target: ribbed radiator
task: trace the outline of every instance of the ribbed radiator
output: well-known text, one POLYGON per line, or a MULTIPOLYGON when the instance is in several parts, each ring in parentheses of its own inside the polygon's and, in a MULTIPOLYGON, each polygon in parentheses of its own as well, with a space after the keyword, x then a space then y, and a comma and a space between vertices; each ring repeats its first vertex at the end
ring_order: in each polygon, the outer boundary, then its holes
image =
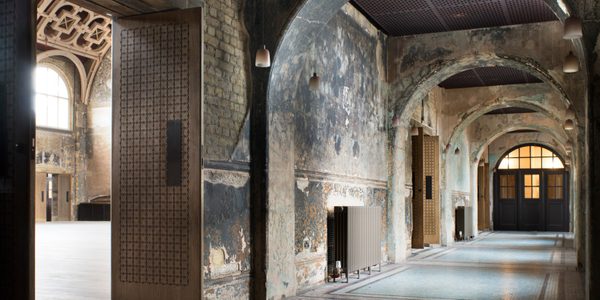
POLYGON ((334 211, 335 229, 335 256, 337 261, 341 261, 343 271, 348 274, 376 265, 380 265, 381 261, 381 207, 335 207, 334 211))

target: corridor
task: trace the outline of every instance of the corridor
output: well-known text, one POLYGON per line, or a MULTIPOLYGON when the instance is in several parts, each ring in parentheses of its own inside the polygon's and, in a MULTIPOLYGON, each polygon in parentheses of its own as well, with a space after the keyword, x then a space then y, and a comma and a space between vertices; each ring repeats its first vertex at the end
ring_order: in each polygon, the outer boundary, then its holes
POLYGON ((582 274, 576 271, 576 260, 572 236, 567 233, 537 233, 496 232, 483 234, 474 241, 458 243, 451 247, 425 249, 412 255, 404 265, 389 265, 383 268, 382 273, 375 272, 370 277, 366 271, 359 280, 351 275, 350 283, 329 283, 318 288, 304 293, 299 299, 363 299, 367 298, 382 299, 583 299, 582 274))

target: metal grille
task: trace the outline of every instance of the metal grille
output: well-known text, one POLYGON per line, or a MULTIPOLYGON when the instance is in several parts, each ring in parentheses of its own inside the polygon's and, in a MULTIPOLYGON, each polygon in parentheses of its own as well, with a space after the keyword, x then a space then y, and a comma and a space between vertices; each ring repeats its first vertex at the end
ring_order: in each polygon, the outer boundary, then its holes
POLYGON ((423 198, 423 228, 426 244, 428 241, 428 236, 433 236, 433 239, 437 240, 439 224, 439 211, 438 172, 438 141, 437 137, 424 136, 423 159, 423 172, 424 177, 431 176, 433 179, 432 199, 423 198))
POLYGON ((508 67, 497 66, 499 67, 485 67, 472 69, 458 73, 448 78, 439 84, 439 86, 447 89, 475 87, 514 84, 539 83, 542 81, 536 77, 526 72, 508 67))
POLYGON ((351 2, 368 16, 380 29, 393 36, 399 36, 448 31, 490 27, 519 24, 552 21, 557 20, 557 18, 549 7, 545 4, 544 0, 434 0, 424 1, 410 0, 406 1, 392 0, 354 0, 351 2))
POLYGON ((189 171, 188 166, 189 152, 188 49, 189 29, 187 24, 170 24, 124 30, 121 34, 121 58, 120 149, 120 278, 121 282, 172 285, 187 285, 189 272, 189 171), (178 186, 166 186, 166 128, 168 120, 182 120, 182 183, 178 186))

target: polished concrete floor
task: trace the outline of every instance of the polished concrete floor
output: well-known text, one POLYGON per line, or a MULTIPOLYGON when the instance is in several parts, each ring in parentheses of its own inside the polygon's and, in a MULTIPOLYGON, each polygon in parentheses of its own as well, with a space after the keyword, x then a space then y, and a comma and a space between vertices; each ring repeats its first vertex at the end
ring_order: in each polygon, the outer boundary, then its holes
POLYGON ((35 287, 37 300, 53 299, 68 300, 105 300, 110 298, 110 222, 49 222, 47 223, 36 223, 36 270, 35 287))
POLYGON ((433 248, 417 252, 405 264, 384 266, 383 271, 372 275, 362 274, 360 280, 351 276, 350 283, 329 283, 317 288, 303 293, 297 299, 584 299, 582 274, 576 270, 576 261, 572 235, 560 233, 521 233, 495 232, 483 234, 474 241, 458 243, 451 247, 433 248))

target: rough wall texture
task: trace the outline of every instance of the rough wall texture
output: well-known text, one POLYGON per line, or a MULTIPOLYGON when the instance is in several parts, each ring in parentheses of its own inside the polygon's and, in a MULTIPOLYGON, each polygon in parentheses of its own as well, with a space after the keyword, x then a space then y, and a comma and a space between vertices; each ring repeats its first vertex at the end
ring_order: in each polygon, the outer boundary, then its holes
POLYGON ((203 115, 204 197, 205 207, 203 269, 205 287, 204 292, 205 299, 239 299, 249 297, 250 287, 251 253, 250 215, 249 151, 248 149, 249 127, 247 116, 249 103, 250 69, 250 52, 248 46, 248 35, 244 23, 244 1, 240 0, 222 1, 218 0, 205 0, 204 5, 204 86, 203 115))
MULTIPOLYGON (((324 27, 306 54, 290 67, 288 73, 297 83, 293 108, 296 180, 295 199, 295 252, 296 278, 299 291, 325 281, 327 275, 326 238, 327 207, 352 205, 383 206, 382 222, 386 225, 386 192, 387 168, 385 117, 385 63, 383 59, 384 37, 351 6, 347 5, 324 27), (311 91, 307 85, 313 71, 321 75, 321 84, 318 91, 311 91)), ((382 245, 383 257, 387 257, 386 241, 382 245)))
POLYGON ((248 284, 251 260, 250 242, 249 187, 249 174, 245 172, 204 168, 204 189, 205 209, 204 229, 205 241, 203 257, 204 262, 203 271, 207 287, 204 292, 206 298, 215 298, 219 299, 247 297, 249 288, 248 284))
POLYGON ((110 195, 111 165, 111 153, 112 95, 112 78, 111 57, 109 53, 102 62, 96 74, 94 81, 92 85, 88 107, 87 148, 87 174, 86 179, 87 199, 81 199, 85 201, 98 196, 110 195))

